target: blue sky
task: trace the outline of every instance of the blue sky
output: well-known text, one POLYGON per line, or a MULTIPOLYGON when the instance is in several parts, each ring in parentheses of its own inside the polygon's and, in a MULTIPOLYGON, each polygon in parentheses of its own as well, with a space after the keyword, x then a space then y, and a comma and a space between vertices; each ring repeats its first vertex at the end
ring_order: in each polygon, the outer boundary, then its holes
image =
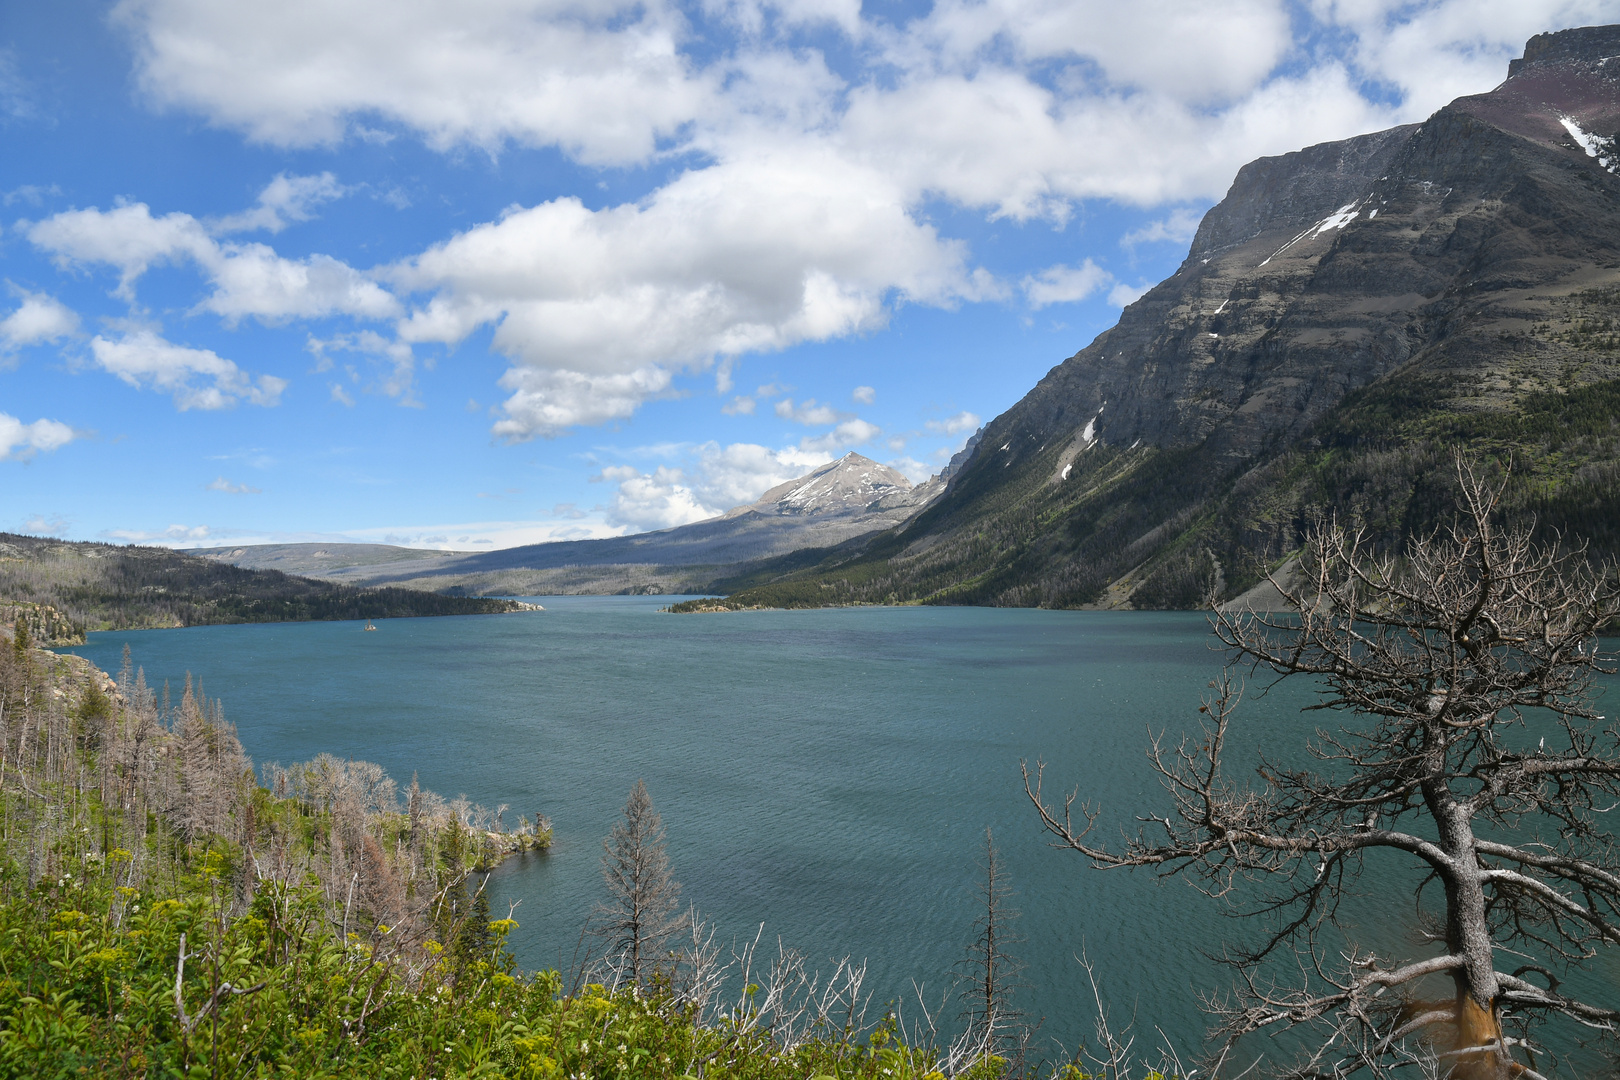
POLYGON ((1489 90, 1535 31, 1620 20, 1620 3, 1358 2, 1103 3, 1086 0, 457 0, 127 0, 0 3, 0 530, 186 546, 343 538, 473 550, 666 527, 714 515, 851 448, 922 480, 1046 372, 1114 322, 1122 305, 1179 264, 1197 221, 1248 159, 1422 118, 1457 95, 1489 90))

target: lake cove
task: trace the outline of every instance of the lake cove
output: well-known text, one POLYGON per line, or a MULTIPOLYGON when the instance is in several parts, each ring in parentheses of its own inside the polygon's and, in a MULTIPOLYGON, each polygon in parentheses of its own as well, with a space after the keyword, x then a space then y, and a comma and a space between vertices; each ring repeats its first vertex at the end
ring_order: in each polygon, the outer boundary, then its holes
MULTIPOLYGON (((668 832, 668 850, 683 896, 719 928, 718 940, 782 939, 828 971, 844 955, 868 959, 876 1007, 893 998, 914 1013, 913 979, 937 1007, 972 936, 984 828, 992 827, 1020 908, 1025 1011, 1044 1017, 1038 1051, 1090 1037, 1089 990, 1074 956, 1087 951, 1117 1015, 1138 1015, 1144 1039, 1156 1024, 1194 1048, 1206 1025, 1195 994, 1227 985, 1227 973, 1205 956, 1245 928, 1181 880, 1088 869, 1077 854, 1051 849, 1020 783, 1020 759, 1047 761, 1049 795, 1073 788, 1103 807, 1106 835, 1133 827, 1132 814, 1166 804, 1143 759, 1149 729, 1186 730, 1222 660, 1200 614, 873 607, 686 618, 659 613, 669 597, 543 597, 544 613, 380 621, 372 634, 360 622, 254 625, 93 634, 76 652, 115 673, 126 642, 151 684, 180 686, 188 671, 219 699, 255 763, 305 761, 321 751, 381 763, 403 788, 416 772, 424 788, 507 809, 507 822, 542 811, 557 830, 552 854, 514 857, 496 870, 489 885, 495 915, 520 900, 512 945, 522 967, 569 967, 591 904, 601 900, 600 847, 636 778, 644 779, 668 832)), ((1298 713, 1311 688, 1298 683, 1244 703, 1238 739, 1299 762, 1305 736, 1332 717, 1298 713)), ((1364 945, 1409 951, 1410 889, 1392 911, 1353 899, 1348 912, 1364 945)))

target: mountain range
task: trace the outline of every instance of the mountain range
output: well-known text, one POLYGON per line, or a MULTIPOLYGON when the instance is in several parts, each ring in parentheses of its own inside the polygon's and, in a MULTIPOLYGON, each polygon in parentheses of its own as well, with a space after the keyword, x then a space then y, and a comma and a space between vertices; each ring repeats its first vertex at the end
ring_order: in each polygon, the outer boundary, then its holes
POLYGON ((394 585, 456 594, 561 595, 577 593, 634 593, 657 594, 707 591, 712 583, 755 561, 827 549, 902 525, 945 490, 939 477, 914 486, 901 472, 851 452, 718 517, 678 527, 617 538, 546 543, 478 553, 428 551, 384 545, 350 544, 279 544, 197 549, 192 553, 244 568, 265 569, 356 585, 394 585))

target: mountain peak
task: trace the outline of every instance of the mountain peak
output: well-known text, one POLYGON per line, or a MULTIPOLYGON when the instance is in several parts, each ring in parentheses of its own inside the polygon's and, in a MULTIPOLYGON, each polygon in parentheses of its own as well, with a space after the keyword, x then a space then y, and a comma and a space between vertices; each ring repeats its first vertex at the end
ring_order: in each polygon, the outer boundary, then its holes
POLYGON ((803 476, 772 488, 753 504, 736 509, 733 514, 751 511, 763 514, 801 516, 862 513, 884 497, 907 493, 912 487, 910 481, 897 471, 852 451, 840 458, 820 466, 803 476))

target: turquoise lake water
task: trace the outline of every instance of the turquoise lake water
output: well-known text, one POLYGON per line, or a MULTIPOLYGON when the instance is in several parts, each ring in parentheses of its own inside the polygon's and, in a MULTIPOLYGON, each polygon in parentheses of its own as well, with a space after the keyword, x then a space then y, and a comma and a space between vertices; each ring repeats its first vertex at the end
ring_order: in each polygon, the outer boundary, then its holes
MULTIPOLYGON (((115 673, 126 642, 152 685, 197 677, 218 698, 256 763, 305 761, 320 751, 379 762, 405 787, 415 771, 424 787, 523 814, 547 813, 558 830, 553 854, 509 860, 489 882, 496 914, 519 899, 512 945, 523 967, 569 967, 589 907, 602 898, 600 847, 635 779, 644 779, 667 828, 669 853, 684 896, 719 928, 719 939, 781 939, 829 971, 834 957, 866 958, 877 1003, 896 998, 912 1013, 915 981, 936 1006, 971 938, 984 830, 992 827, 1022 914, 1023 1009, 1045 1021, 1038 1038, 1044 1053, 1089 1037, 1089 990, 1074 956, 1085 949, 1117 1014, 1136 1014, 1147 1041, 1155 1024, 1193 1048, 1206 1027, 1196 996, 1229 985, 1230 975, 1207 956, 1254 930, 1180 880, 1087 868, 1077 854, 1051 848, 1020 783, 1019 760, 1045 759, 1051 795, 1074 787, 1104 807, 1107 836, 1166 802, 1143 759, 1148 729, 1186 730, 1222 661, 1202 615, 950 608, 870 608, 680 616, 659 613, 669 597, 542 598, 544 613, 382 621, 372 634, 356 623, 303 623, 96 634, 77 652, 115 673)), ((1300 716, 1311 689, 1301 683, 1244 704, 1233 773, 1247 776, 1255 747, 1292 760, 1323 715, 1300 716)), ((1346 909, 1363 942, 1406 952, 1410 892, 1392 909, 1371 884, 1413 880, 1402 867, 1373 864, 1368 889, 1346 909)))

